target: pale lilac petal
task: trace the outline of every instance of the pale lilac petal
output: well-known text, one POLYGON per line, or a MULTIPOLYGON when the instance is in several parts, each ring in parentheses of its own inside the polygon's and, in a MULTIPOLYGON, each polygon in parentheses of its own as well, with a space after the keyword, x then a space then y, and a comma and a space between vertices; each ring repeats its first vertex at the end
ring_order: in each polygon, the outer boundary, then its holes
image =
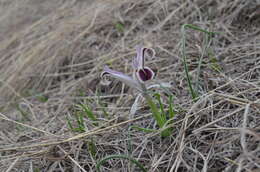
POLYGON ((138 65, 139 67, 137 60, 135 56, 132 61, 133 70, 134 69, 138 69, 138 65))
POLYGON ((136 46, 136 50, 137 54, 133 61, 133 65, 135 69, 139 69, 139 70, 144 68, 145 58, 145 56, 147 56, 151 58, 153 58, 155 54, 155 51, 151 48, 146 48, 139 45, 140 46, 136 46), (151 55, 148 54, 149 50, 151 54, 151 55))
POLYGON ((135 80, 131 77, 120 72, 113 70, 106 66, 105 65, 104 70, 101 74, 102 79, 105 75, 108 75, 116 79, 117 79, 131 87, 138 89, 140 91, 142 90, 140 84, 135 80))
POLYGON ((135 60, 134 58, 134 63, 136 67, 136 69, 139 68, 143 68, 144 64, 144 53, 143 49, 144 49, 142 46, 138 45, 137 47, 136 45, 136 50, 137 54, 135 60))

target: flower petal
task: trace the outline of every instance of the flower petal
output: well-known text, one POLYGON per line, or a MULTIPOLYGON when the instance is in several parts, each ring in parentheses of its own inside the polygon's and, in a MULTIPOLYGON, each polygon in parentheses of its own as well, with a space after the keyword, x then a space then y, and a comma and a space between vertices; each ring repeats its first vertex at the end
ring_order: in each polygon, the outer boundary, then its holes
POLYGON ((154 75, 154 74, 153 70, 148 67, 144 67, 143 69, 140 69, 136 71, 136 75, 137 77, 140 82, 143 82, 153 79, 154 75))
POLYGON ((139 45, 140 46, 136 46, 136 50, 137 54, 135 58, 133 60, 133 65, 135 69, 139 69, 139 70, 144 68, 145 55, 151 58, 154 57, 155 53, 155 51, 151 48, 146 48, 139 45), (149 54, 149 50, 151 54, 150 56, 149 54))
POLYGON ((133 62, 135 69, 138 69, 143 67, 144 65, 144 59, 143 50, 144 48, 139 45, 137 47, 136 45, 136 50, 137 54, 133 61, 133 62))
POLYGON ((142 88, 138 82, 129 76, 117 71, 110 69, 107 65, 106 67, 105 65, 104 70, 101 74, 102 79, 105 75, 108 75, 116 79, 117 79, 131 87, 138 89, 140 91, 142 91, 142 88))

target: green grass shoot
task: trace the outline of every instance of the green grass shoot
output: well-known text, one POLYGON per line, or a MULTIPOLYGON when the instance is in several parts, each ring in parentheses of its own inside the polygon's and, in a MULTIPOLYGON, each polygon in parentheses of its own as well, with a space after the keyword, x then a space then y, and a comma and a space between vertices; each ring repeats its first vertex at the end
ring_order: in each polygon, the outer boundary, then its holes
POLYGON ((96 168, 98 172, 101 172, 101 169, 100 168, 106 161, 116 159, 124 159, 128 160, 132 163, 136 165, 142 172, 147 172, 147 171, 143 165, 138 161, 131 157, 126 155, 111 155, 109 156, 108 156, 104 158, 97 162, 97 164, 96 168))
POLYGON ((181 32, 182 34, 182 42, 181 40, 182 48, 182 56, 185 73, 187 82, 188 82, 189 90, 191 94, 193 101, 197 101, 196 100, 198 96, 198 91, 197 89, 195 90, 192 84, 191 77, 189 74, 188 66, 187 63, 186 46, 186 28, 187 28, 201 32, 202 32, 208 35, 207 38, 206 42, 207 46, 205 46, 205 47, 200 58, 198 67, 197 78, 197 83, 200 73, 200 69, 202 61, 202 59, 206 50, 210 40, 213 35, 217 34, 217 32, 212 32, 208 31, 196 26, 189 24, 185 24, 183 25, 182 26, 181 32))
POLYGON ((76 127, 73 127, 72 122, 72 120, 67 117, 67 121, 68 127, 72 130, 70 131, 77 132, 81 133, 86 131, 86 128, 84 123, 83 114, 79 113, 75 115, 76 121, 76 127))
POLYGON ((93 121, 97 121, 97 119, 93 112, 92 111, 88 106, 88 105, 82 103, 75 106, 79 107, 80 111, 80 112, 84 112, 84 115, 89 119, 93 121))
MULTIPOLYGON (((152 97, 149 94, 145 95, 145 98, 150 108, 154 118, 159 128, 159 129, 163 130, 161 132, 161 136, 164 137, 168 137, 170 136, 172 132, 172 128, 167 128, 167 126, 170 123, 167 121, 171 120, 172 122, 172 118, 175 116, 176 112, 174 110, 173 102, 173 98, 171 94, 169 97, 169 101, 168 99, 169 106, 168 111, 165 110, 165 107, 163 103, 162 104, 161 96, 159 93, 155 93, 154 96, 159 105, 159 108, 157 105, 154 101, 152 97), (167 111, 169 113, 166 113, 167 111), (163 128, 165 128, 166 126, 166 129, 163 128)), ((139 128, 135 127, 135 129, 142 130, 146 132, 152 132, 155 131, 150 129, 144 128, 139 128)))
POLYGON ((95 159, 97 154, 97 148, 95 142, 92 140, 87 142, 87 147, 89 152, 91 156, 95 159))
POLYGON ((119 22, 117 22, 116 24, 115 22, 115 27, 118 32, 123 33, 125 29, 123 24, 119 22))
POLYGON ((135 125, 133 126, 130 127, 130 128, 140 131, 148 133, 155 132, 158 130, 146 128, 139 127, 135 125))

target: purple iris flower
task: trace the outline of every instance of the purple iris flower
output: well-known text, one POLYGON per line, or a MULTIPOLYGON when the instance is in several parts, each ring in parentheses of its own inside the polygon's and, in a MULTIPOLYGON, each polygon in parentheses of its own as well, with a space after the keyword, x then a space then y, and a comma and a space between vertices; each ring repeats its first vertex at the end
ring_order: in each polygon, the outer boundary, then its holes
POLYGON ((153 49, 149 48, 144 48, 140 46, 137 46, 136 48, 137 54, 135 58, 133 60, 133 77, 131 77, 127 75, 117 71, 111 69, 107 66, 104 67, 104 71, 102 72, 101 77, 103 77, 106 75, 108 75, 117 79, 123 82, 129 86, 135 88, 140 91, 143 92, 147 91, 146 90, 146 86, 145 88, 144 82, 149 80, 153 79, 154 75, 154 72, 149 67, 145 66, 145 57, 147 56, 154 57, 155 53, 155 52, 153 49))

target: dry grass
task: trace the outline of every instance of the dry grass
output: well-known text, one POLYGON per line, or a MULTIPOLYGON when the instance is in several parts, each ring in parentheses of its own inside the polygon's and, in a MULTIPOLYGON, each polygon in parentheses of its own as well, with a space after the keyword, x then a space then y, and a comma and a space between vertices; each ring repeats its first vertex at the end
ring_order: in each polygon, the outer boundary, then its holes
MULTIPOLYGON (((97 1, 63 0, 44 1, 28 0, 0 0, 0 105, 0 171, 96 171, 96 162, 109 155, 120 154, 129 155, 143 164, 148 171, 191 171, 195 172, 242 171, 256 171, 260 169, 260 22, 259 0, 234 0, 230 1, 196 0, 181 1, 165 0, 127 0, 123 1, 115 0, 97 1), (174 94, 174 102, 178 110, 174 123, 174 131, 171 138, 162 139, 159 135, 128 129, 132 125, 150 128, 156 127, 153 119, 145 102, 141 102, 140 106, 134 117, 130 118, 129 112, 136 95, 131 89, 115 81, 109 87, 101 85, 99 76, 104 64, 108 64, 115 69, 130 73, 131 60, 135 52, 134 48, 138 43, 155 49, 157 58, 148 63, 157 73, 156 79, 149 84, 164 82, 173 85, 169 90, 174 94), (186 81, 180 51, 182 24, 192 24, 211 31, 220 32, 211 41, 207 52, 203 58, 200 77, 197 83, 200 98, 195 104, 191 98, 186 81), (101 124, 97 127, 88 118, 84 119, 87 131, 80 133, 71 131, 67 123, 67 117, 73 119, 76 104, 86 100, 95 113, 101 124), (105 117, 98 102, 100 98, 109 116, 105 117), (101 90, 99 98, 96 91, 101 90)), ((190 74, 195 81, 199 59, 205 45, 204 34, 188 29, 186 33, 186 49, 190 74)), ((126 160, 116 159, 107 161, 102 167, 104 171, 139 171, 126 160)), ((165 100, 166 95, 160 91, 165 100)), ((75 125, 75 120, 71 123, 75 125)))

